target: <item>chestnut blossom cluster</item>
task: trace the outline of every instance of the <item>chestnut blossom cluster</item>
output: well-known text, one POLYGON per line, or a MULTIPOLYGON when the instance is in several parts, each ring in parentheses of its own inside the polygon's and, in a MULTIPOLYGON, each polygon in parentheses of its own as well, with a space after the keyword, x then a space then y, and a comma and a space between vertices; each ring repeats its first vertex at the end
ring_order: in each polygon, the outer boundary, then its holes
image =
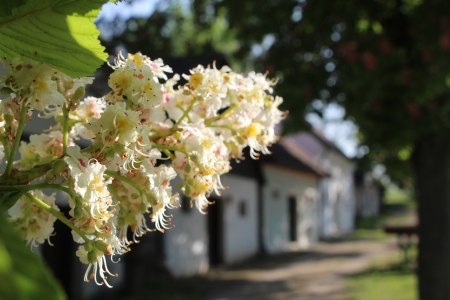
POLYGON ((5 71, 0 81, 2 87, 0 105, 0 158, 6 162, 6 168, 0 179, 1 201, 13 198, 9 211, 10 218, 31 245, 41 244, 52 239, 54 222, 59 219, 71 228, 74 241, 79 245, 76 253, 82 263, 88 264, 84 279, 109 286, 108 276, 116 276, 108 270, 106 258, 126 253, 142 235, 154 229, 163 231, 172 227, 170 210, 179 206, 179 194, 172 188, 172 180, 178 176, 181 180, 180 192, 187 196, 200 211, 204 212, 209 204, 208 197, 224 189, 220 177, 230 171, 230 159, 243 159, 243 149, 249 147, 252 159, 269 152, 268 147, 277 140, 274 127, 285 117, 279 107, 283 99, 273 95, 274 81, 261 74, 252 72, 246 76, 234 72, 228 67, 196 67, 187 74, 170 76, 173 70, 160 59, 153 60, 138 53, 126 57, 119 55, 111 65, 113 71, 108 80, 110 92, 100 98, 84 97, 85 85, 92 82, 89 78, 73 79, 45 64, 19 59, 3 63, 5 71), (20 139, 24 128, 33 115, 54 120, 53 125, 41 133, 20 139), (64 192, 68 195, 67 206, 71 209, 64 215, 55 203, 55 194, 48 194, 49 190, 64 192))

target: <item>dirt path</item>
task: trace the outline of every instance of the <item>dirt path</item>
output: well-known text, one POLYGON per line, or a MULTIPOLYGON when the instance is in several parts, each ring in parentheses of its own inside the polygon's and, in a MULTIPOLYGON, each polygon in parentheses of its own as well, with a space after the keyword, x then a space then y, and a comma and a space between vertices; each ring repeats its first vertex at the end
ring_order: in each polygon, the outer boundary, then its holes
POLYGON ((230 270, 215 270, 207 278, 214 283, 207 295, 207 300, 237 300, 241 299, 276 300, 282 299, 315 300, 346 300, 348 296, 344 282, 345 276, 362 271, 369 266, 374 260, 393 255, 398 252, 394 241, 348 241, 344 242, 323 243, 316 246, 309 252, 296 252, 270 257, 230 270))

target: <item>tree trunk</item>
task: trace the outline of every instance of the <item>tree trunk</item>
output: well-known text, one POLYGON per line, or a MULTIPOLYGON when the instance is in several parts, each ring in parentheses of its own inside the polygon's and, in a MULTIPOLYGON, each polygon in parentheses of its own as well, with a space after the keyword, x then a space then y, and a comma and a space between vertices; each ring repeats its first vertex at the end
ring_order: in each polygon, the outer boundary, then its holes
POLYGON ((417 145, 414 160, 415 165, 419 220, 419 247, 418 268, 419 294, 421 300, 450 300, 450 131, 443 134, 426 137, 417 145))

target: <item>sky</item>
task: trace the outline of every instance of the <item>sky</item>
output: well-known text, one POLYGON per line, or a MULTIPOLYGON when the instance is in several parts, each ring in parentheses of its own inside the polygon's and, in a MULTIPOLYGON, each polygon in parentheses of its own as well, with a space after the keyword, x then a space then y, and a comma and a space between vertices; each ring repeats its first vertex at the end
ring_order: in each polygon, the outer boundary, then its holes
POLYGON ((102 9, 100 13, 99 17, 107 21, 113 21, 115 17, 119 17, 123 19, 127 19, 131 17, 147 17, 154 11, 157 1, 151 0, 135 0, 131 3, 121 2, 117 3, 117 4, 109 2, 103 5, 102 9))
MULTIPOLYGON (((343 120, 345 113, 344 108, 336 104, 329 104, 324 110, 324 118, 322 119, 315 115, 310 114, 306 116, 307 121, 311 123, 315 127, 321 129, 326 137, 333 142, 349 157, 353 157, 357 155, 357 140, 356 136, 357 132, 357 126, 352 122, 343 120)), ((156 8, 158 3, 164 3, 159 0, 135 0, 130 3, 124 2, 119 2, 118 4, 110 3, 106 3, 103 7, 99 17, 107 22, 111 22, 116 18, 124 19, 125 20, 131 17, 147 17, 151 15, 156 8)), ((103 29, 102 36, 107 37, 109 33, 103 29)), ((180 0, 184 1, 188 0, 180 0)))
POLYGON ((323 115, 323 119, 314 114, 308 114, 305 119, 316 128, 320 129, 327 138, 332 141, 349 157, 355 157, 357 154, 358 142, 356 137, 358 130, 357 126, 351 121, 343 119, 345 115, 345 109, 341 106, 337 104, 330 104, 324 108, 323 115))

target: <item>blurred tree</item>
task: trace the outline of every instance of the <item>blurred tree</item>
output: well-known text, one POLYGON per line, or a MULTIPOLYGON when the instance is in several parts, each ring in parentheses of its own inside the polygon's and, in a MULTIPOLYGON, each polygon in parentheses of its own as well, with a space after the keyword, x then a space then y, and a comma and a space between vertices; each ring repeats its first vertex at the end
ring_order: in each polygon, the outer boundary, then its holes
POLYGON ((236 37, 236 30, 231 30, 227 18, 225 9, 212 10, 209 14, 201 15, 187 9, 177 1, 160 2, 155 5, 156 9, 148 19, 133 18, 125 21, 118 18, 111 23, 98 19, 99 27, 109 34, 103 38, 103 43, 112 55, 119 48, 124 48, 130 52, 139 52, 147 53, 153 57, 171 58, 193 56, 197 56, 214 53, 230 56, 239 49, 239 43, 236 37))
POLYGON ((153 56, 171 56, 206 53, 211 50, 227 55, 232 62, 239 61, 258 69, 266 70, 280 78, 278 91, 284 98, 291 115, 285 124, 286 131, 297 130, 304 125, 304 112, 314 112, 320 115, 325 104, 333 102, 345 106, 347 117, 359 126, 361 143, 370 149, 366 157, 371 161, 384 163, 392 177, 399 181, 414 177, 417 194, 420 224, 419 267, 419 290, 421 299, 450 299, 450 286, 447 282, 450 274, 450 167, 450 0, 398 0, 336 1, 317 0, 219 1, 198 0, 191 3, 190 10, 185 10, 176 5, 167 10, 158 11, 148 20, 129 20, 128 25, 129 31, 108 42, 112 45, 123 44, 132 51, 150 51, 153 56))

